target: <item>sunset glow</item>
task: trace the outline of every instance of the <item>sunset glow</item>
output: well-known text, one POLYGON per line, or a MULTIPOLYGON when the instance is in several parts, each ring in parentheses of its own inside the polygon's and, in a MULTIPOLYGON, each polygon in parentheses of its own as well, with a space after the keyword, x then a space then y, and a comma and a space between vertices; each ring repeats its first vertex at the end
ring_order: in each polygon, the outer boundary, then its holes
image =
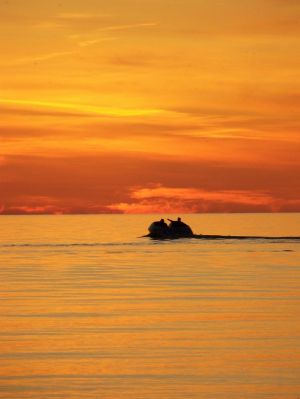
POLYGON ((64 0, 52 3, 15 0, 0 3, 1 58, 0 63, 0 214, 81 213, 102 213, 267 212, 300 211, 299 72, 299 2, 291 0, 230 0, 223 2, 204 0, 169 1, 145 0, 138 2, 127 0, 98 1, 64 0))

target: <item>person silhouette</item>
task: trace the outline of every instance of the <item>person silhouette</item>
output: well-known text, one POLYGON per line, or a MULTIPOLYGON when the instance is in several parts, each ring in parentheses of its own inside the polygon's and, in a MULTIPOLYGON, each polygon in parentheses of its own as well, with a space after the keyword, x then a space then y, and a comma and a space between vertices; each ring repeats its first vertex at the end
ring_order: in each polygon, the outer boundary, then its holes
POLYGON ((179 226, 183 224, 184 224, 181 219, 181 217, 178 217, 177 220, 178 221, 176 221, 169 219, 168 219, 171 223, 171 224, 175 226, 179 226))
POLYGON ((164 219, 161 219, 158 223, 161 227, 166 228, 168 228, 168 226, 164 219))
POLYGON ((169 227, 163 218, 158 221, 155 221, 150 225, 148 229, 151 235, 155 237, 164 237, 169 235, 169 227))

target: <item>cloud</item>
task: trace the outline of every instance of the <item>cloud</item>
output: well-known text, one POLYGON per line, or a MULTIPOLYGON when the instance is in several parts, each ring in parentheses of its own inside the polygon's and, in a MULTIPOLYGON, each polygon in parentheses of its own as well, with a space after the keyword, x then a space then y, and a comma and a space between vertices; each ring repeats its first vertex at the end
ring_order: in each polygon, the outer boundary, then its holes
POLYGON ((1 194, 0 205, 5 207, 4 213, 23 212, 43 212, 39 207, 47 207, 49 213, 59 212, 68 213, 91 213, 116 212, 120 213, 187 212, 216 212, 295 211, 300 210, 299 202, 300 194, 299 174, 295 173, 295 167, 263 167, 259 164, 245 165, 211 161, 169 158, 137 153, 104 153, 76 156, 58 154, 57 151, 48 153, 47 157, 27 156, 5 156, 0 166, 0 190, 1 194))
POLYGON ((68 202, 64 201, 54 198, 35 195, 37 196, 23 196, 18 199, 15 203, 0 205, 0 214, 9 214, 22 215, 31 214, 35 215, 50 214, 94 214, 107 213, 108 211, 106 207, 99 205, 92 205, 86 204, 84 205, 81 201, 68 199, 68 202))
POLYGON ((118 25, 114 25, 103 27, 98 29, 98 31, 118 31, 129 30, 139 28, 143 28, 154 27, 158 25, 158 23, 154 22, 145 22, 143 23, 130 24, 118 25))
POLYGON ((160 114, 167 114, 167 111, 162 109, 156 108, 151 108, 115 107, 103 107, 94 105, 73 103, 57 102, 46 101, 15 99, 0 98, 0 104, 7 105, 27 106, 30 107, 50 109, 56 109, 62 112, 75 113, 79 113, 92 115, 97 116, 124 117, 147 116, 155 115, 160 114))
MULTIPOLYGON (((99 108, 94 105, 59 103, 15 99, 5 101, 0 109, 1 122, 0 127, 0 137, 5 140, 1 148, 1 154, 42 154, 46 156, 55 153, 60 156, 72 157, 78 153, 94 155, 105 153, 141 154, 148 159, 155 156, 166 160, 166 164, 172 159, 191 165, 194 160, 197 168, 203 161, 206 168, 213 163, 238 166, 240 170, 232 173, 241 175, 244 166, 267 168, 272 166, 274 170, 289 165, 299 168, 299 152, 300 144, 296 121, 290 120, 269 118, 225 115, 188 118, 183 114, 162 109, 138 108, 131 109, 115 108, 99 108)), ((196 177, 188 168, 187 174, 196 177)))
POLYGON ((177 213, 226 212, 256 212, 260 211, 271 212, 276 212, 286 210, 300 210, 300 200, 286 200, 274 197, 268 193, 262 191, 240 190, 206 191, 208 190, 192 188, 180 188, 157 186, 159 187, 152 187, 136 189, 130 194, 133 201, 128 203, 122 202, 109 205, 108 209, 130 214, 139 213, 177 213))
MULTIPOLYGON (((0 99, 0 114, 2 117, 6 116, 10 116, 17 117, 22 116, 27 117, 31 116, 38 117, 61 117, 66 118, 71 117, 71 118, 75 117, 86 118, 92 116, 81 112, 71 112, 61 109, 48 109, 45 107, 37 107, 30 105, 19 106, 7 105, 2 105, 0 99)), ((8 129, 13 128, 11 125, 8 129)))
POLYGON ((65 12, 51 17, 46 20, 40 21, 33 26, 38 29, 44 29, 48 30, 57 29, 64 29, 62 30, 71 29, 77 29, 92 30, 96 28, 106 20, 113 16, 110 14, 93 13, 73 12, 65 12))
POLYGON ((194 188, 180 188, 164 187, 149 188, 142 188, 137 190, 132 193, 131 197, 138 200, 143 199, 150 199, 163 198, 171 200, 172 198, 190 201, 196 200, 230 202, 234 203, 257 204, 269 204, 272 199, 269 195, 263 192, 255 192, 243 190, 236 190, 212 191, 207 191, 194 188))
POLYGON ((81 33, 71 34, 67 36, 74 41, 77 48, 71 50, 61 51, 54 51, 43 54, 38 54, 26 57, 20 58, 10 62, 6 62, 2 63, 2 66, 18 66, 47 61, 58 58, 80 54, 80 48, 93 46, 103 42, 115 41, 119 39, 118 37, 106 36, 102 34, 108 32, 118 32, 137 29, 140 28, 149 28, 157 26, 157 23, 153 22, 147 22, 131 24, 120 24, 103 26, 99 28, 99 23, 103 18, 109 15, 96 15, 85 13, 64 13, 59 15, 54 19, 37 24, 35 28, 55 29, 74 24, 75 23, 80 25, 83 23, 88 23, 88 27, 91 28, 91 24, 94 20, 95 25, 94 29, 88 29, 93 31, 93 34, 81 33))
POLYGON ((117 25, 113 25, 100 28, 96 29, 93 33, 93 35, 72 35, 68 36, 72 39, 75 39, 79 47, 87 47, 95 45, 102 42, 111 41, 115 41, 119 39, 119 37, 113 36, 100 36, 99 38, 99 34, 109 32, 118 32, 136 29, 141 28, 145 28, 154 27, 158 24, 150 21, 149 23, 144 23, 117 25))
POLYGON ((59 14, 55 17, 58 19, 69 20, 74 20, 99 19, 106 18, 111 16, 111 14, 94 14, 90 13, 74 12, 66 12, 64 13, 59 14))
POLYGON ((44 61, 48 61, 52 59, 59 58, 67 56, 76 54, 76 51, 61 51, 59 52, 54 52, 43 54, 26 57, 18 59, 12 64, 15 65, 24 65, 30 63, 34 63, 44 61))
POLYGON ((77 44, 81 47, 87 47, 92 46, 98 44, 102 42, 106 42, 115 41, 119 39, 118 37, 101 37, 99 38, 92 38, 80 41, 79 40, 77 44))
POLYGON ((14 67, 23 66, 49 61, 54 59, 58 59, 74 55, 79 54, 78 50, 71 50, 66 51, 57 51, 46 53, 40 54, 36 54, 29 56, 24 57, 15 59, 10 61, 5 61, 5 60, 1 62, 0 66, 5 67, 14 67))
MULTIPOLYGON (((51 135, 54 132, 49 132, 49 129, 42 131, 42 133, 40 129, 33 128, 31 127, 5 126, 0 126, 0 138, 4 141, 10 141, 12 142, 16 140, 34 138, 39 138, 51 135)), ((1 151, 3 152, 3 147, 1 151)))

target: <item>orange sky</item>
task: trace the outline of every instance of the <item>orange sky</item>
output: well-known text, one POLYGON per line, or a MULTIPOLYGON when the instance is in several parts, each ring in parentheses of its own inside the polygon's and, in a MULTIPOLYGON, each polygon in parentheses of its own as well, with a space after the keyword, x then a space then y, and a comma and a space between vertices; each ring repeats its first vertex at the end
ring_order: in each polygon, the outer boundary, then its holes
POLYGON ((299 60, 299 21, 300 3, 296 0, 226 0, 109 0, 61 0, 47 3, 36 0, 8 0, 0 2, 0 140, 0 214, 42 213, 95 213, 104 212, 147 213, 291 211, 300 211, 299 60))

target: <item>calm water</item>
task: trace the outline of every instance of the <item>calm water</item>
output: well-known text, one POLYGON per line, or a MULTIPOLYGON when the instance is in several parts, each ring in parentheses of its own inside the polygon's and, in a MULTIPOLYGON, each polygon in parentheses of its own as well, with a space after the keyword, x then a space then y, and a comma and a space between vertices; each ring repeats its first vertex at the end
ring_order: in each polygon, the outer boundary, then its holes
MULTIPOLYGON (((144 234, 153 216, 2 216, 0 234, 0 397, 7 399, 81 398, 106 399, 232 399, 263 398, 296 399, 300 396, 300 242, 290 240, 208 241, 191 239, 160 242, 138 237, 144 234)), ((300 236, 300 214, 266 215, 186 215, 185 219, 197 233, 217 234, 274 235, 300 236)))

